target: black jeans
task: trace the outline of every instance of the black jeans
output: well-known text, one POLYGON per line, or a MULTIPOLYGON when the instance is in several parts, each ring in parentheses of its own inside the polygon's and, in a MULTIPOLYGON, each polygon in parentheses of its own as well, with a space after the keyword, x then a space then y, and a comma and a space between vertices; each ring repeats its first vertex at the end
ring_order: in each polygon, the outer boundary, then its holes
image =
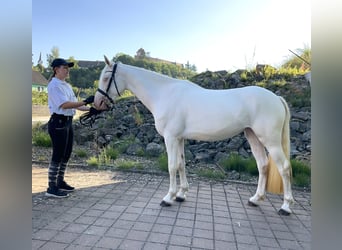
POLYGON ((48 131, 52 141, 52 145, 53 149, 52 155, 51 162, 58 164, 63 163, 67 163, 70 157, 72 152, 74 132, 73 131, 72 120, 73 116, 66 116, 55 114, 53 114, 50 119, 48 123, 48 131))

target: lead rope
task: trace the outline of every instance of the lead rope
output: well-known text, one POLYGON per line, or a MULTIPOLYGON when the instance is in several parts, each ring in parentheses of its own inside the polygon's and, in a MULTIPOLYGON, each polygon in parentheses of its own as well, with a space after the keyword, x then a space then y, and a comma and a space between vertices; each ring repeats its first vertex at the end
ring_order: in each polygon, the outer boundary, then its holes
POLYGON ((112 107, 106 110, 97 110, 97 112, 95 113, 89 111, 82 114, 79 118, 80 124, 86 127, 88 127, 92 128, 93 124, 99 119, 104 118, 103 115, 99 115, 103 112, 106 111, 111 111, 115 108, 114 107, 113 105, 112 107))

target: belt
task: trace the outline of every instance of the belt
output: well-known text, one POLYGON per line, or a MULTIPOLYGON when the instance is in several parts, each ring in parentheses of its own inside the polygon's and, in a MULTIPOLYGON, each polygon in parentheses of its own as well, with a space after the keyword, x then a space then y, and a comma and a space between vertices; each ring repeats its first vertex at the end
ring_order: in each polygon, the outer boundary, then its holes
POLYGON ((51 116, 53 118, 55 118, 60 119, 64 121, 68 121, 73 119, 73 116, 67 116, 60 114, 53 113, 51 116))

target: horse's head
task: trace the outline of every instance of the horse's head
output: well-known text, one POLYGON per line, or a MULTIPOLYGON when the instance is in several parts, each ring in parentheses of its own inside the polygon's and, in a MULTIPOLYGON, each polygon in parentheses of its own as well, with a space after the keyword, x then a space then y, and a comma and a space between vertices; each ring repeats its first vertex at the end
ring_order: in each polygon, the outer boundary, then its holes
POLYGON ((97 91, 95 95, 94 102, 96 109, 100 110, 104 110, 108 109, 108 102, 114 103, 114 99, 120 94, 115 78, 116 69, 118 64, 114 64, 114 62, 107 60, 109 59, 105 56, 104 55, 105 61, 105 66, 101 73, 100 77, 97 91))

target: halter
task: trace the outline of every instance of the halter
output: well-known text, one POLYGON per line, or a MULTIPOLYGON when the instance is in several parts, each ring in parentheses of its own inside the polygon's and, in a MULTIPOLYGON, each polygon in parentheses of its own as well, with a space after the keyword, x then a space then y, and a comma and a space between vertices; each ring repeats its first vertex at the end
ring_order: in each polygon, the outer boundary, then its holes
MULTIPOLYGON (((114 101, 108 94, 112 83, 113 81, 118 95, 121 96, 119 92, 115 78, 115 74, 117 69, 117 64, 118 63, 114 64, 113 69, 112 71, 105 71, 108 72, 112 72, 110 80, 107 87, 106 92, 105 92, 99 88, 96 90, 103 95, 113 104, 110 108, 105 111, 107 111, 112 110, 114 106, 114 101)), ((95 114, 88 111, 80 116, 80 122, 82 125, 92 127, 92 126, 95 122, 98 119, 102 117, 98 116, 99 113, 95 114)), ((99 112, 102 113, 100 112, 104 111, 106 110, 103 110, 99 112)))
POLYGON ((117 69, 117 63, 115 63, 113 67, 113 70, 111 71, 105 71, 108 72, 112 72, 111 77, 108 84, 106 91, 107 92, 105 92, 99 88, 96 90, 99 92, 103 95, 113 104, 114 104, 114 102, 112 98, 108 95, 109 90, 111 86, 112 82, 114 82, 114 85, 116 89, 118 95, 121 96, 119 91, 117 85, 115 78, 115 74, 117 69))

